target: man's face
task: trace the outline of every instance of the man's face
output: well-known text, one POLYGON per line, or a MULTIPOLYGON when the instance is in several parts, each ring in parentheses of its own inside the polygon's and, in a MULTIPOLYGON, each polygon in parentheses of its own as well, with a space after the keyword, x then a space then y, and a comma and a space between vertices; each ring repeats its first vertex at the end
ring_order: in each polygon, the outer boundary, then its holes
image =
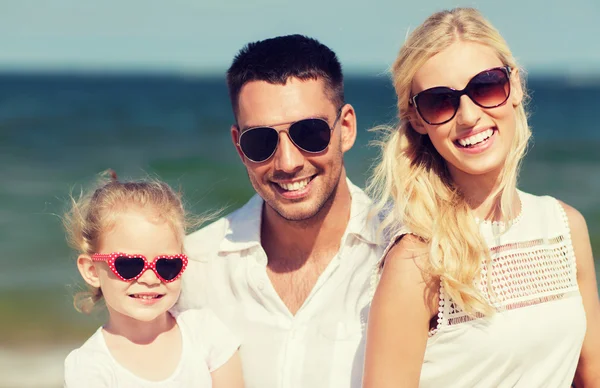
POLYGON ((311 219, 331 200, 341 178, 346 177, 343 165, 343 154, 352 147, 356 134, 356 122, 353 109, 349 104, 344 106, 337 121, 338 108, 326 94, 326 83, 321 79, 304 81, 291 77, 285 85, 270 84, 264 81, 253 81, 244 85, 239 93, 237 121, 239 125, 231 127, 232 139, 245 166, 254 189, 265 201, 268 206, 266 212, 275 212, 284 219, 292 221, 301 221, 311 219), (333 129, 329 146, 320 153, 308 153, 296 147, 286 132, 292 123, 308 118, 323 118, 333 129), (245 157, 238 144, 239 135, 247 129, 265 126, 277 129, 279 137, 276 151, 267 161, 256 163, 245 157))

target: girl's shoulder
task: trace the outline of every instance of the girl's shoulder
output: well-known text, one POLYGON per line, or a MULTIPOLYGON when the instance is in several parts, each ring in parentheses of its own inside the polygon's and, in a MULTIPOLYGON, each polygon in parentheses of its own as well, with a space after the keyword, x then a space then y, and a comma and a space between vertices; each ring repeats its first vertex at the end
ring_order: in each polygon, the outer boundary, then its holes
POLYGON ((234 334, 217 316, 213 311, 207 308, 185 310, 174 314, 181 331, 184 342, 191 346, 193 351, 202 353, 211 372, 225 363, 235 352, 240 347, 240 342, 234 334))
POLYGON ((109 386, 114 377, 114 364, 104 342, 100 328, 80 347, 71 351, 66 358, 64 364, 64 370, 65 386, 70 387, 80 387, 95 386, 94 384, 101 386, 109 386))
POLYGON ((179 325, 184 325, 188 327, 193 327, 206 329, 215 326, 224 326, 224 325, 214 312, 208 308, 197 308, 192 309, 188 309, 180 311, 171 311, 171 313, 175 318, 179 325))
POLYGON ((210 308, 202 308, 200 309, 189 309, 172 313, 181 329, 182 335, 186 340, 195 343, 206 345, 210 345, 212 342, 221 338, 233 338, 233 334, 230 330, 217 316, 210 308))

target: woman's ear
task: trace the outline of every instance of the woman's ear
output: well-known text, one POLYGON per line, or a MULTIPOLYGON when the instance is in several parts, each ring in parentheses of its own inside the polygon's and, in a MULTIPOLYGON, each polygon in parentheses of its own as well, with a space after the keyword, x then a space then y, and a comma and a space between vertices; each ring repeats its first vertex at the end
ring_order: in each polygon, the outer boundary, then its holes
POLYGON ((424 125, 422 120, 415 108, 414 105, 410 105, 409 108, 408 119, 413 129, 418 133, 422 135, 426 135, 427 134, 427 130, 424 125))
POLYGON ((85 282, 91 286, 96 288, 100 288, 100 282, 97 269, 96 264, 89 255, 82 254, 78 257, 77 262, 77 266, 80 273, 85 282))
POLYGON ((523 97, 523 91, 521 82, 519 69, 513 69, 511 73, 510 79, 511 87, 511 101, 513 106, 516 107, 522 103, 523 97))

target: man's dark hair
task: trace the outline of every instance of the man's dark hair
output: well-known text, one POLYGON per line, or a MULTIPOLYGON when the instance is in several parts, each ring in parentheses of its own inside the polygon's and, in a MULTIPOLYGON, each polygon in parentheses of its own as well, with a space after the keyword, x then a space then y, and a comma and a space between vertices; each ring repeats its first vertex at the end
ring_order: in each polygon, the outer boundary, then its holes
POLYGON ((316 80, 320 78, 325 81, 327 95, 338 109, 344 104, 343 76, 341 66, 335 53, 317 40, 301 35, 287 35, 250 43, 240 50, 227 72, 227 84, 233 110, 236 117, 238 112, 238 99, 241 88, 247 83, 253 81, 265 81, 272 84, 285 85, 290 76, 303 80, 316 80))

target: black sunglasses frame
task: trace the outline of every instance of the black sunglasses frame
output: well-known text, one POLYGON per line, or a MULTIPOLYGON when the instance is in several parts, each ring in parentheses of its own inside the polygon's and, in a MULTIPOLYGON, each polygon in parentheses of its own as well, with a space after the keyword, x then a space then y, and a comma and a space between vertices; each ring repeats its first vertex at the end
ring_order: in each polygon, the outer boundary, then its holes
POLYGON ((324 152, 329 146, 331 139, 331 135, 341 116, 344 105, 339 108, 332 126, 330 126, 327 120, 320 118, 309 117, 290 123, 287 129, 279 131, 272 127, 264 126, 252 127, 247 129, 240 134, 238 138, 237 145, 247 159, 254 163, 263 163, 271 159, 275 153, 279 145, 279 133, 283 132, 287 133, 289 138, 295 146, 302 151, 311 154, 316 154, 324 152), (289 133, 289 129, 294 125, 305 120, 319 120, 325 122, 330 131, 330 135, 328 143, 322 150, 316 151, 310 151, 303 148, 297 144, 289 133), (254 160, 248 156, 241 146, 241 140, 244 135, 253 130, 259 129, 263 129, 267 128, 277 132, 277 141, 271 154, 263 160, 254 160))
POLYGON ((409 98, 409 105, 414 105, 420 117, 429 125, 442 125, 452 120, 456 115, 460 106, 460 99, 463 95, 467 95, 476 105, 486 109, 498 107, 504 104, 509 99, 511 91, 510 76, 512 71, 511 66, 504 66, 491 68, 481 71, 471 78, 463 90, 458 90, 448 87, 439 86, 427 89, 420 92, 409 98), (495 70, 502 70, 506 74, 508 86, 508 92, 505 99, 500 103, 490 106, 486 106, 479 103, 469 95, 472 86, 471 82, 480 75, 486 72, 493 71, 495 70), (449 90, 452 95, 452 99, 457 102, 454 105, 454 112, 450 118, 442 122, 436 123, 431 122, 424 117, 420 110, 418 103, 418 97, 424 93, 437 88, 445 88, 449 90))

